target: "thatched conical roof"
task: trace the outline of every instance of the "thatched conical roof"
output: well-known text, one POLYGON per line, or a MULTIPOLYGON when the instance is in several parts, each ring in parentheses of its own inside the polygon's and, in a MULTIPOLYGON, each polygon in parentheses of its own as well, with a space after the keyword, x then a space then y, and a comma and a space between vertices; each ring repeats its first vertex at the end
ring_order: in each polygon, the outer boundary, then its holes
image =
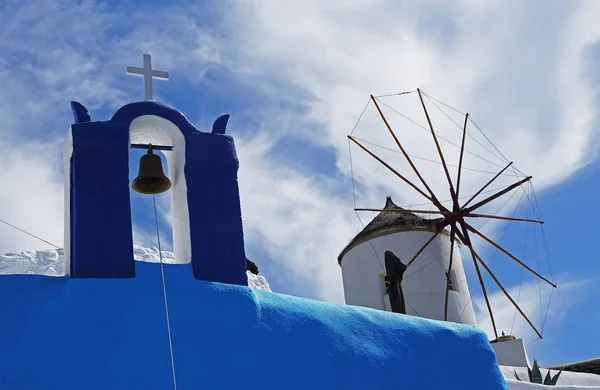
MULTIPOLYGON (((418 230, 430 230, 436 232, 435 227, 436 223, 440 219, 427 219, 419 216, 413 213, 408 213, 388 212, 382 211, 353 238, 347 246, 343 249, 338 257, 338 261, 341 265, 342 258, 349 250, 358 245, 371 239, 378 237, 403 231, 418 230)), ((403 209, 395 204, 392 199, 388 196, 383 210, 390 209, 403 209)))

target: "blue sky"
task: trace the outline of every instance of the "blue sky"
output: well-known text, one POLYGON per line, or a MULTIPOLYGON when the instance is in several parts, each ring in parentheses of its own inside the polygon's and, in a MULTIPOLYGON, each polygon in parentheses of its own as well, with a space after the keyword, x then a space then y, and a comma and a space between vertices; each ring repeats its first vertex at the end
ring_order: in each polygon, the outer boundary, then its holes
MULTIPOLYGON (((545 2, 459 1, 455 2, 341 1, 307 1, 187 2, 31 1, 0 1, 0 158, 5 179, 0 182, 0 216, 55 243, 62 243, 63 222, 62 143, 72 119, 68 102, 75 99, 88 107, 94 120, 108 119, 120 105, 142 98, 141 79, 124 75, 126 66, 141 66, 141 53, 151 53, 155 69, 171 71, 171 81, 155 81, 155 98, 178 108, 198 127, 206 130, 221 113, 232 114, 228 130, 235 138, 240 160, 240 184, 247 255, 256 261, 275 291, 336 302, 344 302, 337 254, 361 227, 354 214, 347 137, 370 94, 378 95, 421 88, 435 98, 470 113, 499 149, 525 173, 532 174, 559 289, 554 292, 543 339, 530 344, 529 354, 548 364, 596 357, 592 333, 600 324, 600 312, 595 307, 600 269, 592 248, 600 171, 597 164, 600 27, 593 16, 600 12, 597 2, 563 2, 550 6, 545 2)), ((353 149, 353 165, 360 206, 381 207, 387 194, 403 205, 418 204, 421 200, 387 171, 353 149)), ((150 200, 135 195, 132 199, 136 243, 154 245, 150 200)), ((384 146, 394 147, 371 106, 355 135, 384 146)), ((0 252, 44 249, 44 244, 0 226, 0 252)), ((412 153, 434 158, 430 139, 424 140, 387 110, 412 153)), ((539 308, 539 287, 533 278, 523 281, 520 300, 539 325, 546 307, 539 308)), ((512 226, 503 245, 526 254, 534 230, 512 226)), ((499 259, 491 267, 516 296, 519 290, 520 270, 499 259)), ((512 328, 514 311, 495 289, 492 296, 503 330, 512 328)), ((423 123, 414 95, 383 101, 423 123)), ((440 165, 420 165, 437 193, 448 193, 440 165)), ((467 255, 463 253, 476 310, 483 304, 467 255)), ((162 236, 170 235, 168 196, 160 197, 162 236)), ((443 115, 430 106, 442 133, 454 138, 459 135, 443 115)), ((473 192, 492 176, 465 175, 465 193, 473 192)), ((513 331, 527 342, 536 340, 523 322, 516 320, 513 331)), ((490 223, 485 233, 499 240, 505 225, 490 223)), ((379 150, 400 169, 407 169, 395 153, 379 150)), ((487 170, 498 169, 472 158, 469 167, 487 170)), ((517 205, 518 195, 502 214, 510 214, 517 205)), ((456 162, 456 150, 446 146, 444 152, 456 162)), ((132 153, 132 177, 135 173, 138 153, 132 153)), ((477 310, 483 326, 489 331, 484 312, 477 310)), ((526 206, 516 208, 522 216, 533 212, 526 206)), ((481 246, 484 257, 494 255, 481 246)), ((544 290, 541 301, 549 298, 544 290)))

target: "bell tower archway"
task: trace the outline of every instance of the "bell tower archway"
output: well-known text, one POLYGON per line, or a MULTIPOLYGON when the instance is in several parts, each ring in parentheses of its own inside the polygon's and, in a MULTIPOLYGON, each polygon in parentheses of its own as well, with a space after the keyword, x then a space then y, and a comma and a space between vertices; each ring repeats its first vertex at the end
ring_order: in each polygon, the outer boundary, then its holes
POLYGON ((65 144, 65 270, 72 278, 129 278, 135 276, 129 184, 129 153, 131 145, 159 145, 163 147, 172 186, 170 192, 173 223, 173 244, 176 263, 191 263, 195 279, 243 285, 247 283, 241 212, 237 174, 239 166, 233 138, 225 133, 228 115, 221 116, 216 120, 211 133, 201 132, 178 110, 152 100, 128 104, 119 109, 109 121, 93 122, 84 106, 72 101, 75 122, 70 128, 65 144))

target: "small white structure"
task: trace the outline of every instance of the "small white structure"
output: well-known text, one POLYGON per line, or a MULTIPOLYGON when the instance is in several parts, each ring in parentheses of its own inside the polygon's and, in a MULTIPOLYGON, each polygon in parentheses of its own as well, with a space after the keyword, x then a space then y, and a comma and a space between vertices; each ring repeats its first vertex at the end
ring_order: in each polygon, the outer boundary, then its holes
POLYGON ((522 339, 517 339, 514 335, 503 335, 494 340, 491 341, 491 345, 495 352, 497 361, 499 365, 504 366, 527 367, 531 367, 522 339))
MULTIPOLYGON (((342 273, 346 304, 368 307, 381 310, 392 311, 388 292, 384 253, 391 250, 405 265, 435 233, 436 222, 410 213, 384 212, 379 214, 343 249, 338 258, 342 273)), ((405 271, 401 285, 405 304, 406 314, 437 320, 444 320, 444 314, 446 287, 446 276, 449 267, 450 251, 450 234, 444 229, 427 247, 405 271)), ((451 272, 448 310, 448 321, 475 325, 475 318, 459 248, 455 244, 451 272)), ((388 196, 385 209, 400 209, 388 196)))

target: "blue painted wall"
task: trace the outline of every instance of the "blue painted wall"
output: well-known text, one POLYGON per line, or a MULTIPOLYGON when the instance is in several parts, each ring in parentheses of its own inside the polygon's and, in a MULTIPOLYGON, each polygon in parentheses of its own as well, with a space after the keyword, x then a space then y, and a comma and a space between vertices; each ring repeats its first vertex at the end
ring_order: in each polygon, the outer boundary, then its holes
POLYGON ((228 115, 224 115, 215 121, 212 133, 200 132, 178 110, 154 101, 130 103, 118 110, 110 121, 92 123, 86 109, 79 103, 71 102, 76 124, 72 125, 73 147, 71 182, 71 277, 76 278, 130 278, 135 276, 132 244, 131 217, 128 172, 129 126, 135 118, 145 115, 155 115, 170 121, 180 129, 185 139, 185 176, 187 192, 193 275, 200 280, 243 285, 247 285, 242 222, 237 175, 239 166, 233 138, 225 133, 228 115))
MULTIPOLYGON (((323 303, 231 285, 197 281, 192 277, 191 266, 187 265, 165 265, 178 389, 312 389, 462 389, 506 389, 505 384, 486 336, 475 327, 440 322, 369 309, 323 303)), ((0 389, 120 390, 172 388, 171 370, 159 264, 136 263, 136 277, 129 279, 75 279, 25 275, 0 275, 0 389)))
POLYGON ((71 159, 71 246, 71 257, 70 264, 72 277, 117 278, 135 277, 133 253, 128 165, 129 136, 127 125, 104 122, 87 122, 72 125, 73 152, 71 159))

